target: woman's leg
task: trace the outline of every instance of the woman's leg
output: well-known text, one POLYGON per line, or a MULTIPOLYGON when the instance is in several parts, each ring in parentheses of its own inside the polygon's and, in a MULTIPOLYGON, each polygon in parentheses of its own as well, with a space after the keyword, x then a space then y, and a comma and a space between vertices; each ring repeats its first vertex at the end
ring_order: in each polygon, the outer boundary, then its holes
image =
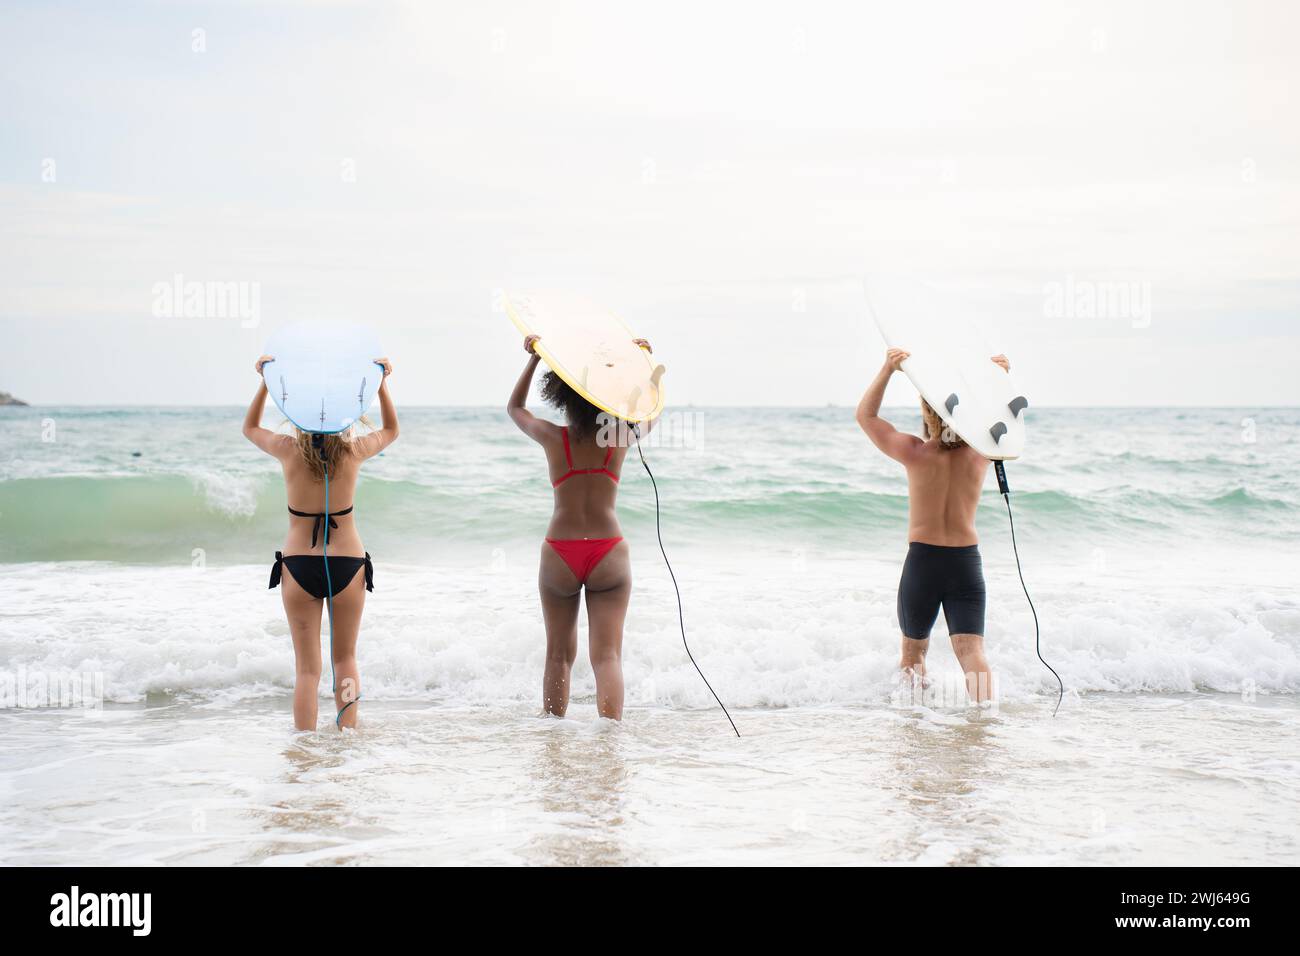
POLYGON ((313 597, 302 589, 287 571, 283 574, 280 586, 282 599, 294 646, 296 671, 293 710, 295 726, 297 730, 314 730, 317 724, 319 683, 321 674, 320 630, 323 601, 313 597))
POLYGON ((571 668, 577 653, 577 624, 580 586, 574 574, 549 544, 543 542, 539 567, 539 591, 547 639, 546 658, 543 685, 543 712, 561 717, 565 715, 569 701, 571 668))
POLYGON ((589 576, 585 586, 589 625, 589 652, 596 683, 598 713, 603 717, 621 720, 625 696, 621 657, 624 626, 631 590, 630 550, 627 541, 622 541, 605 556, 589 576))
POLYGON ((333 597, 333 625, 332 656, 335 680, 335 715, 343 711, 338 721, 339 727, 356 727, 359 705, 347 706, 358 700, 361 692, 356 657, 356 646, 367 592, 365 588, 365 571, 360 569, 346 587, 333 597))

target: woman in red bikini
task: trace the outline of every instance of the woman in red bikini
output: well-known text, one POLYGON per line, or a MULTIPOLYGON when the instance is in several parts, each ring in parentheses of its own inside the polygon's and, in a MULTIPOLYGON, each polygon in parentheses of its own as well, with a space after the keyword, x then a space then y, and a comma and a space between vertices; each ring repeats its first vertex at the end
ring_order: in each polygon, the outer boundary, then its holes
MULTIPOLYGON (((577 653, 577 623, 581 595, 585 588, 589 627, 589 654, 596 681, 598 714, 603 717, 621 720, 624 700, 621 654, 624 621, 630 597, 631 580, 629 546, 622 536, 615 509, 619 478, 627 450, 626 444, 600 447, 601 413, 552 371, 542 378, 542 398, 564 413, 567 424, 562 426, 536 417, 525 408, 528 393, 539 359, 533 349, 537 336, 526 337, 523 347, 531 356, 509 399, 508 412, 517 426, 545 450, 554 493, 554 510, 540 554, 539 589, 547 639, 547 651, 543 685, 543 705, 546 713, 564 717, 569 703, 571 669, 577 653)), ((642 338, 635 342, 650 352, 650 345, 642 338)), ((640 432, 645 435, 653 423, 645 423, 640 432)))

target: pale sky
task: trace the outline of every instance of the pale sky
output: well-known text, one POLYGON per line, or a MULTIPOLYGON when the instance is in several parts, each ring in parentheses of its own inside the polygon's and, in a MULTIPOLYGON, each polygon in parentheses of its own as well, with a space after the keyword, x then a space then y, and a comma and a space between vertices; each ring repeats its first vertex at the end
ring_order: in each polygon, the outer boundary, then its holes
MULTIPOLYGON (((1299 7, 1288 2, 756 3, 18 3, 2 0, 0 40, 0 387, 37 404, 242 404, 256 385, 251 363, 276 325, 311 317, 371 323, 395 362, 394 395, 410 404, 503 404, 524 357, 496 289, 571 288, 608 304, 657 347, 670 404, 853 404, 878 366, 883 346, 866 312, 860 277, 904 275, 963 286, 1036 404, 1296 404, 1300 332, 1299 7), (154 315, 154 286, 181 274, 187 282, 241 282, 260 295, 256 328, 234 316, 154 315), (1060 297, 1122 287, 1150 305, 1139 317, 1059 307, 1060 297)), ((888 400, 912 401, 906 382, 897 382, 888 400)))

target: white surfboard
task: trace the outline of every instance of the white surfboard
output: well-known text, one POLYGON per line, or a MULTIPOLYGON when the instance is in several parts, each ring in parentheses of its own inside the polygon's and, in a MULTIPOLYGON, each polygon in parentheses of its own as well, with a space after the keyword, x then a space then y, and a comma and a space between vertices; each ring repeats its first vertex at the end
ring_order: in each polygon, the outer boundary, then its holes
POLYGON ((900 368, 943 421, 972 448, 991 460, 1012 460, 1022 455, 1025 443, 1025 410, 1029 404, 1010 376, 990 360, 994 353, 959 296, 928 283, 902 280, 870 280, 865 284, 869 310, 887 345, 912 353, 900 368))
POLYGON ((522 334, 540 336, 535 350, 546 365, 594 406, 629 422, 642 422, 656 417, 663 410, 664 396, 661 381, 665 368, 634 342, 635 334, 612 312, 580 296, 567 293, 537 292, 522 294, 508 293, 505 297, 506 312, 522 334))
POLYGON ((357 422, 375 400, 384 372, 373 360, 383 355, 376 335, 366 326, 329 322, 300 322, 283 327, 270 336, 263 352, 275 358, 263 366, 263 375, 268 391, 276 405, 293 424, 303 431, 330 434, 343 432, 357 422))

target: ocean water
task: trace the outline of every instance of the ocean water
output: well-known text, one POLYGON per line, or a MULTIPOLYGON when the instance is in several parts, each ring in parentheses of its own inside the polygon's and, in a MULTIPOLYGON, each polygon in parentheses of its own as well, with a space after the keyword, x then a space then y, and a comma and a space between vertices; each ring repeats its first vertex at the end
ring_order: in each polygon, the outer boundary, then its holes
MULTIPOLYGON (((894 595, 907 532, 902 470, 875 452, 844 409, 679 409, 646 442, 661 494, 663 537, 680 584, 692 650, 746 735, 737 742, 683 652, 672 585, 656 546, 652 487, 634 457, 625 464, 619 508, 633 552, 635 587, 624 646, 629 708, 621 727, 594 718, 592 673, 579 653, 569 720, 536 717, 544 644, 535 591, 536 559, 551 504, 542 455, 495 409, 404 409, 400 442, 366 466, 356 498, 358 525, 377 568, 359 648, 364 694, 362 730, 355 734, 315 733, 291 733, 292 656, 278 592, 265 590, 271 557, 283 538, 285 497, 277 466, 240 437, 241 409, 0 408, 0 676, 97 674, 106 703, 99 709, 0 707, 0 857, 6 862, 553 862, 1300 863, 1296 737, 1300 727, 1300 417, 1295 409, 1032 409, 1027 457, 1008 466, 1023 571, 1041 620, 1043 651, 1068 688, 1055 719, 1056 682, 1033 655, 1033 622, 1016 574, 1004 507, 991 476, 979 522, 990 600, 987 643, 1001 698, 992 713, 966 706, 940 620, 930 654, 936 693, 919 701, 898 693, 894 595)), ((899 427, 917 427, 915 409, 896 409, 899 427)))

